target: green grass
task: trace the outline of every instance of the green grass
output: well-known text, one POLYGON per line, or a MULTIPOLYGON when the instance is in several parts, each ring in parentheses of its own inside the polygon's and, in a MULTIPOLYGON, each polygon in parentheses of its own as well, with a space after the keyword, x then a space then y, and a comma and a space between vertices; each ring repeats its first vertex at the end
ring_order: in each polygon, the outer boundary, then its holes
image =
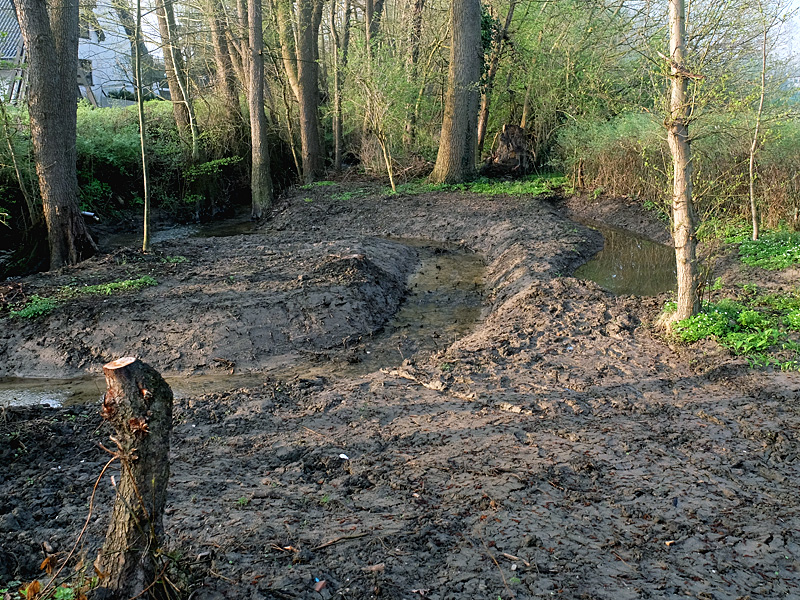
POLYGON ((762 235, 759 240, 746 240, 741 243, 739 250, 740 260, 747 265, 760 267, 769 270, 779 270, 800 263, 800 232, 784 232, 773 232, 762 235))
POLYGON ((318 187, 335 186, 339 183, 332 181, 328 181, 322 180, 324 181, 318 181, 307 184, 300 186, 300 189, 305 190, 309 190, 318 187))
MULTIPOLYGON (((488 196, 503 195, 519 196, 528 195, 534 196, 550 192, 566 184, 567 180, 564 176, 556 174, 538 176, 530 176, 517 180, 500 180, 481 177, 471 182, 455 184, 431 184, 424 180, 418 180, 397 186, 397 193, 412 195, 434 192, 451 191, 467 191, 488 196)), ((388 189, 383 191, 388 194, 393 193, 388 189)))
MULTIPOLYGON (((772 366, 783 370, 800 368, 800 345, 796 331, 800 331, 800 291, 795 290, 785 294, 773 294, 757 295, 757 288, 752 286, 742 292, 737 300, 723 299, 716 302, 705 302, 701 313, 679 322, 673 327, 673 333, 681 342, 689 344, 704 339, 714 339, 735 354, 747 356, 752 366, 757 367, 772 366)), ((675 310, 675 302, 665 305, 665 311, 669 312, 675 310)))
POLYGON ((75 298, 90 296, 108 296, 120 293, 138 291, 144 288, 157 285, 157 281, 149 276, 144 276, 138 279, 133 279, 81 287, 65 286, 61 288, 51 297, 44 297, 33 294, 24 305, 9 312, 9 316, 13 318, 31 319, 48 314, 60 304, 75 298))

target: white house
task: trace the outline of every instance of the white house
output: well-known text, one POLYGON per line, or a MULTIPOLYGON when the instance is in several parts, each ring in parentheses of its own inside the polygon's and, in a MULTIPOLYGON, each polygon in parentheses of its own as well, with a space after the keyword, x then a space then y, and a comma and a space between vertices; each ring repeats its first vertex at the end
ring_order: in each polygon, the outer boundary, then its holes
MULTIPOLYGON (((135 97, 135 87, 133 83, 133 63, 130 40, 115 10, 106 2, 99 0, 88 18, 82 14, 78 54, 79 62, 77 88, 76 93, 98 107, 121 106, 132 104, 135 97)), ((24 98, 25 87, 24 66, 25 55, 19 26, 17 20, 13 0, 0 0, 0 90, 4 101, 17 102, 24 98)), ((158 95, 160 86, 156 83, 151 91, 158 95)))

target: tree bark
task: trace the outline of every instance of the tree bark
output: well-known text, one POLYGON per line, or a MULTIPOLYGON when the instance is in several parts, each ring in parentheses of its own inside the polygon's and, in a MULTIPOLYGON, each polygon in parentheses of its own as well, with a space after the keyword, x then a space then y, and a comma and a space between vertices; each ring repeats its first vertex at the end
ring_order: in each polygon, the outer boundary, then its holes
MULTIPOLYGON (((425 0, 411 0, 411 9, 409 39, 409 51, 407 65, 407 80, 411 83, 416 81, 420 53, 423 13, 425 4, 425 0)), ((413 110, 411 106, 407 106, 407 120, 405 126, 403 139, 404 145, 408 150, 412 147, 416 139, 416 110, 413 110)))
POLYGON ((28 101, 32 142, 50 250, 50 269, 56 269, 68 264, 74 264, 96 253, 96 247, 86 227, 78 207, 77 163, 76 146, 77 111, 78 28, 79 6, 75 0, 54 0, 47 5, 43 0, 19 0, 16 4, 17 15, 28 58, 28 101))
POLYGON ((318 12, 321 8, 320 0, 297 0, 297 27, 293 26, 293 13, 291 1, 277 0, 277 17, 283 62, 290 84, 299 106, 299 114, 303 178, 306 183, 310 183, 322 171, 322 146, 320 138, 318 110, 319 105, 318 66, 315 55, 319 23, 318 12))
POLYGON ((685 67, 685 0, 669 0, 670 50, 670 75, 672 82, 669 116, 667 122, 668 143, 672 153, 674 170, 672 207, 673 215, 673 236, 676 255, 678 288, 676 313, 673 318, 678 321, 699 313, 700 303, 698 292, 698 273, 696 255, 695 216, 692 197, 692 160, 688 129, 689 105, 687 80, 689 73, 685 67))
POLYGON ((216 69, 216 86, 222 98, 226 119, 234 131, 238 130, 242 119, 236 85, 236 81, 230 49, 227 42, 226 27, 223 17, 223 11, 220 0, 210 0, 207 8, 214 51, 214 57, 216 69))
POLYGON ((489 111, 494 82, 499 66, 499 61, 505 39, 506 39, 513 17, 516 4, 516 0, 512 0, 509 6, 509 10, 503 28, 496 31, 492 41, 492 49, 489 68, 486 74, 484 82, 478 121, 478 145, 477 152, 478 158, 482 154, 488 121, 489 111))
POLYGON ((755 196, 755 183, 756 155, 759 145, 758 141, 765 100, 766 90, 767 47, 769 28, 765 20, 762 42, 762 66, 761 71, 759 104, 756 115, 756 119, 754 132, 749 154, 749 194, 752 228, 752 240, 758 240, 760 233, 760 222, 758 209, 755 196))
POLYGON ((100 580, 100 588, 106 597, 125 599, 139 597, 159 576, 155 552, 164 540, 163 513, 165 508, 169 475, 169 455, 173 397, 171 389, 156 370, 135 358, 127 357, 106 364, 103 368, 107 384, 101 414, 115 428, 115 436, 111 439, 117 444, 121 465, 120 480, 117 485, 117 496, 105 542, 95 564, 98 570, 107 575, 100 580))
POLYGON ((250 115, 251 137, 251 171, 252 219, 261 220, 271 208, 273 199, 273 191, 270 170, 266 118, 264 108, 264 101, 263 22, 261 0, 248 0, 249 40, 250 53, 249 62, 250 69, 249 73, 250 85, 248 89, 248 102, 250 115))
POLYGON ((343 145, 342 108, 342 90, 344 83, 344 69, 347 63, 349 44, 351 7, 350 0, 344 0, 344 4, 342 28, 342 32, 340 36, 336 24, 336 10, 337 4, 336 0, 331 0, 330 27, 333 40, 333 60, 334 64, 333 73, 333 88, 334 93, 332 119, 334 146, 334 169, 340 172, 342 168, 343 145))
POLYGON ((162 45, 166 77, 173 109, 173 113, 180 136, 186 140, 189 136, 189 121, 188 106, 178 79, 183 74, 183 60, 177 53, 172 52, 173 44, 173 37, 171 33, 175 29, 174 14, 171 3, 164 0, 155 0, 156 13, 162 45))
POLYGON ((475 161, 477 145, 477 118, 479 98, 478 87, 482 64, 481 29, 481 10, 479 0, 452 0, 450 14, 452 33, 447 93, 445 100, 445 109, 437 160, 429 180, 435 183, 450 183, 463 181, 474 176, 476 170, 475 161))

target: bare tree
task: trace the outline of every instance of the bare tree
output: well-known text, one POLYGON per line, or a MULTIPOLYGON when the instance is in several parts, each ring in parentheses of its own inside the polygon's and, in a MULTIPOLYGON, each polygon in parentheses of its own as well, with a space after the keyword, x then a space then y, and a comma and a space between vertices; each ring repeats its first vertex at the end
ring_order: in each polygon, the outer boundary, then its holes
POLYGON ((290 0, 276 0, 276 14, 284 67, 292 90, 299 104, 299 114, 303 178, 308 184, 322 171, 322 147, 319 124, 319 77, 317 40, 322 13, 322 0, 298 0, 295 7, 290 0))
POLYGON ((271 207, 273 199, 273 191, 270 171, 266 117, 264 109, 264 102, 263 21, 261 0, 248 0, 247 12, 249 23, 249 75, 248 100, 251 130, 251 174, 252 218, 257 220, 262 218, 271 207))
POLYGON ((452 0, 450 10, 452 32, 445 112, 436 164, 430 178, 434 183, 463 181, 474 175, 477 144, 477 120, 479 97, 478 86, 483 58, 481 42, 481 10, 479 0, 452 0))
POLYGON ((84 223, 77 202, 78 191, 76 165, 78 36, 79 3, 75 0, 53 0, 47 4, 41 0, 18 0, 15 4, 21 31, 28 54, 28 102, 35 163, 48 233, 51 269, 78 262, 94 254, 96 247, 84 223))
POLYGON ((673 193, 672 200, 673 234, 676 255, 678 288, 676 313, 672 316, 676 321, 687 318, 699 312, 698 275, 696 252, 695 214, 692 197, 692 159, 689 138, 689 126, 690 108, 688 94, 688 79, 697 77, 686 68, 686 28, 685 23, 686 13, 684 0, 669 0, 670 53, 668 58, 671 82, 671 91, 669 113, 666 123, 669 145, 673 160, 673 193))

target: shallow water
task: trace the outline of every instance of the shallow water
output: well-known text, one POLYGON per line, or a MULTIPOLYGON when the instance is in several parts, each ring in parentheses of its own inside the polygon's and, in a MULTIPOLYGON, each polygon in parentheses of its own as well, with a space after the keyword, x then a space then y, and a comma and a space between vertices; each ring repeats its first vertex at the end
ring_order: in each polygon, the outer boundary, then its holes
POLYGON ((676 262, 674 248, 658 243, 629 231, 592 221, 582 221, 583 224, 598 231, 603 235, 605 242, 604 248, 588 262, 577 269, 573 275, 577 278, 594 281, 604 288, 618 295, 628 295, 651 296, 676 289, 676 262))
MULTIPOLYGON (((483 284, 485 265, 481 256, 459 248, 433 242, 429 240, 393 239, 393 241, 414 247, 420 256, 420 266, 409 278, 407 285, 408 292, 395 315, 379 332, 363 338, 346 352, 346 358, 339 358, 335 352, 332 360, 295 354, 274 357, 270 368, 258 373, 248 373, 165 376, 177 399, 234 389, 258 387, 271 377, 285 379, 324 376, 353 377, 398 365, 411 356, 433 352, 449 345, 473 329, 481 316, 483 284)), ((54 407, 99 402, 105 390, 104 375, 98 374, 69 379, 0 378, 0 406, 24 406, 47 405, 54 407)))

